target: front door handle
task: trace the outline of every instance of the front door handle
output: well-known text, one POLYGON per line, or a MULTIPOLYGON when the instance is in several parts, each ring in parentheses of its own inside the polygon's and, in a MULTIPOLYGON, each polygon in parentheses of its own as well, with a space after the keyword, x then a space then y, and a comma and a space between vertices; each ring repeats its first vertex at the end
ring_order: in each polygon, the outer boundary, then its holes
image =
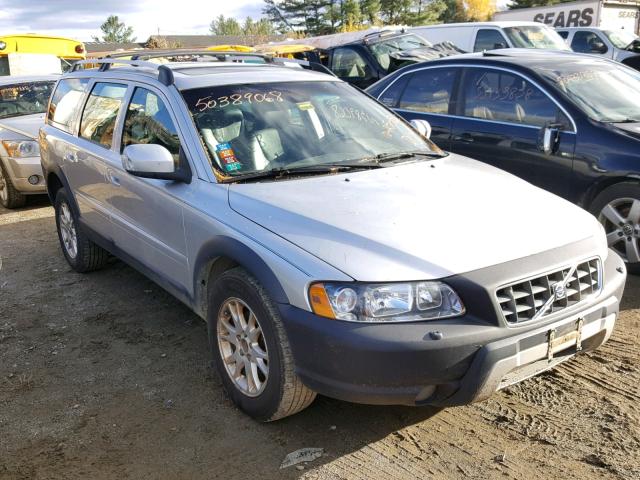
POLYGON ((107 173, 107 177, 108 177, 110 183, 116 186, 121 186, 120 180, 112 171, 108 171, 107 173))
POLYGON ((454 136, 453 140, 462 142, 467 143, 473 143, 474 141, 474 137, 469 133, 463 133, 460 135, 454 136))

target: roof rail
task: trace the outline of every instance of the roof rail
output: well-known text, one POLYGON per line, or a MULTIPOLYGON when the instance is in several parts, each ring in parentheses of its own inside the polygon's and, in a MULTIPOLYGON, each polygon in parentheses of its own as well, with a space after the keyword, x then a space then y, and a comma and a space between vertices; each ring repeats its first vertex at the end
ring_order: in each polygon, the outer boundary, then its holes
POLYGON ((120 64, 129 65, 135 67, 141 67, 150 68, 158 71, 158 80, 167 86, 174 84, 174 79, 173 72, 165 65, 147 61, 122 59, 116 58, 101 58, 95 59, 82 60, 74 63, 71 71, 73 72, 78 71, 81 65, 99 65, 98 70, 104 72, 110 69, 115 64, 120 64))
MULTIPOLYGON (((247 52, 220 52, 205 50, 168 50, 164 51, 139 53, 124 52, 103 58, 83 60, 74 63, 71 72, 78 71, 81 65, 99 65, 98 70, 104 72, 108 70, 115 64, 149 68, 158 71, 158 81, 168 86, 174 83, 174 74, 167 64, 159 64, 148 60, 155 58, 167 58, 185 56, 200 56, 213 57, 219 62, 241 62, 248 58, 261 58, 266 64, 289 65, 296 65, 302 68, 336 76, 333 72, 320 63, 303 60, 276 57, 270 54, 266 54, 247 52), (132 59, 121 59, 120 57, 130 56, 132 59)), ((176 62, 168 62, 172 65, 176 62)))

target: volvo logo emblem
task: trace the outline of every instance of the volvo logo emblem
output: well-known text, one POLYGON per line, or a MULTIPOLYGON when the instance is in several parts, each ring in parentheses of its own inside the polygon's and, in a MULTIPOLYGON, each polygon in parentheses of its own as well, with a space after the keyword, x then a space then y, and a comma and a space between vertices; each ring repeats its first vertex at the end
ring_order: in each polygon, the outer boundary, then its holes
POLYGON ((554 292, 555 300, 564 298, 566 294, 566 290, 564 285, 561 283, 556 283, 553 288, 554 292))

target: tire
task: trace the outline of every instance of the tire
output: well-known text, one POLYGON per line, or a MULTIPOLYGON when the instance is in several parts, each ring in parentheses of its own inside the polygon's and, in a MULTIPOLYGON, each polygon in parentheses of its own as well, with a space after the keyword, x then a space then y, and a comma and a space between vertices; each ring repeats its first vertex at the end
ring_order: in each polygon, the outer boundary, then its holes
POLYGON ((640 183, 628 182, 621 182, 606 189, 595 198, 590 208, 591 213, 596 216, 603 225, 607 234, 607 239, 609 247, 618 253, 625 261, 628 271, 640 275, 640 183))
POLYGON ((89 240, 79 227, 77 218, 69 204, 67 192, 61 188, 56 195, 54 207, 55 208, 56 224, 60 244, 64 255, 68 263, 76 272, 83 273, 97 270, 105 266, 108 259, 108 252, 89 240))
POLYGON ((280 314, 264 289, 257 280, 240 267, 224 272, 209 289, 208 325, 209 340, 214 362, 226 391, 233 402, 244 412, 258 421, 266 422, 280 419, 294 414, 308 407, 317 395, 304 385, 294 371, 294 361, 280 314), (237 331, 241 335, 251 330, 245 343, 237 336, 231 335, 228 326, 234 327, 239 324, 238 309, 242 311, 245 327, 244 331, 237 331), (257 364, 251 370, 256 381, 249 380, 245 366, 253 363, 257 364), (234 371, 239 380, 231 379, 234 371), (232 309, 236 309, 236 318, 231 313, 232 309))
POLYGON ((23 207, 26 202, 26 196, 16 190, 2 162, 0 160, 0 204, 7 209, 13 209, 23 207))

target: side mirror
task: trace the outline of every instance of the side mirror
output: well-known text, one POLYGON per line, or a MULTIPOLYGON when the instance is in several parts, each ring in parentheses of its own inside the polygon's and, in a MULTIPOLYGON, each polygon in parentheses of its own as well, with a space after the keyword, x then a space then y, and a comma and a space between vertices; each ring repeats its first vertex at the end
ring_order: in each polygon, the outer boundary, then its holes
POLYGON ((493 49, 502 49, 507 48, 507 45, 505 43, 499 42, 497 43, 495 43, 493 49))
POLYGON ((544 154, 549 155, 555 152, 559 139, 559 129, 554 126, 546 126, 541 131, 541 136, 539 148, 544 154))
POLYGON ((607 46, 602 42, 600 41, 596 41, 590 44, 592 54, 593 53, 600 53, 598 54, 606 53, 608 49, 607 50, 607 46))
POLYGON ((411 119, 410 122, 411 126, 421 135, 428 139, 430 138, 432 131, 431 126, 428 121, 420 119, 411 119))
POLYGON ((186 168, 177 168, 173 156, 164 146, 156 144, 134 144, 126 147, 123 152, 122 157, 122 161, 124 169, 131 174, 139 177, 168 180, 190 183, 191 179, 190 169, 186 168))

